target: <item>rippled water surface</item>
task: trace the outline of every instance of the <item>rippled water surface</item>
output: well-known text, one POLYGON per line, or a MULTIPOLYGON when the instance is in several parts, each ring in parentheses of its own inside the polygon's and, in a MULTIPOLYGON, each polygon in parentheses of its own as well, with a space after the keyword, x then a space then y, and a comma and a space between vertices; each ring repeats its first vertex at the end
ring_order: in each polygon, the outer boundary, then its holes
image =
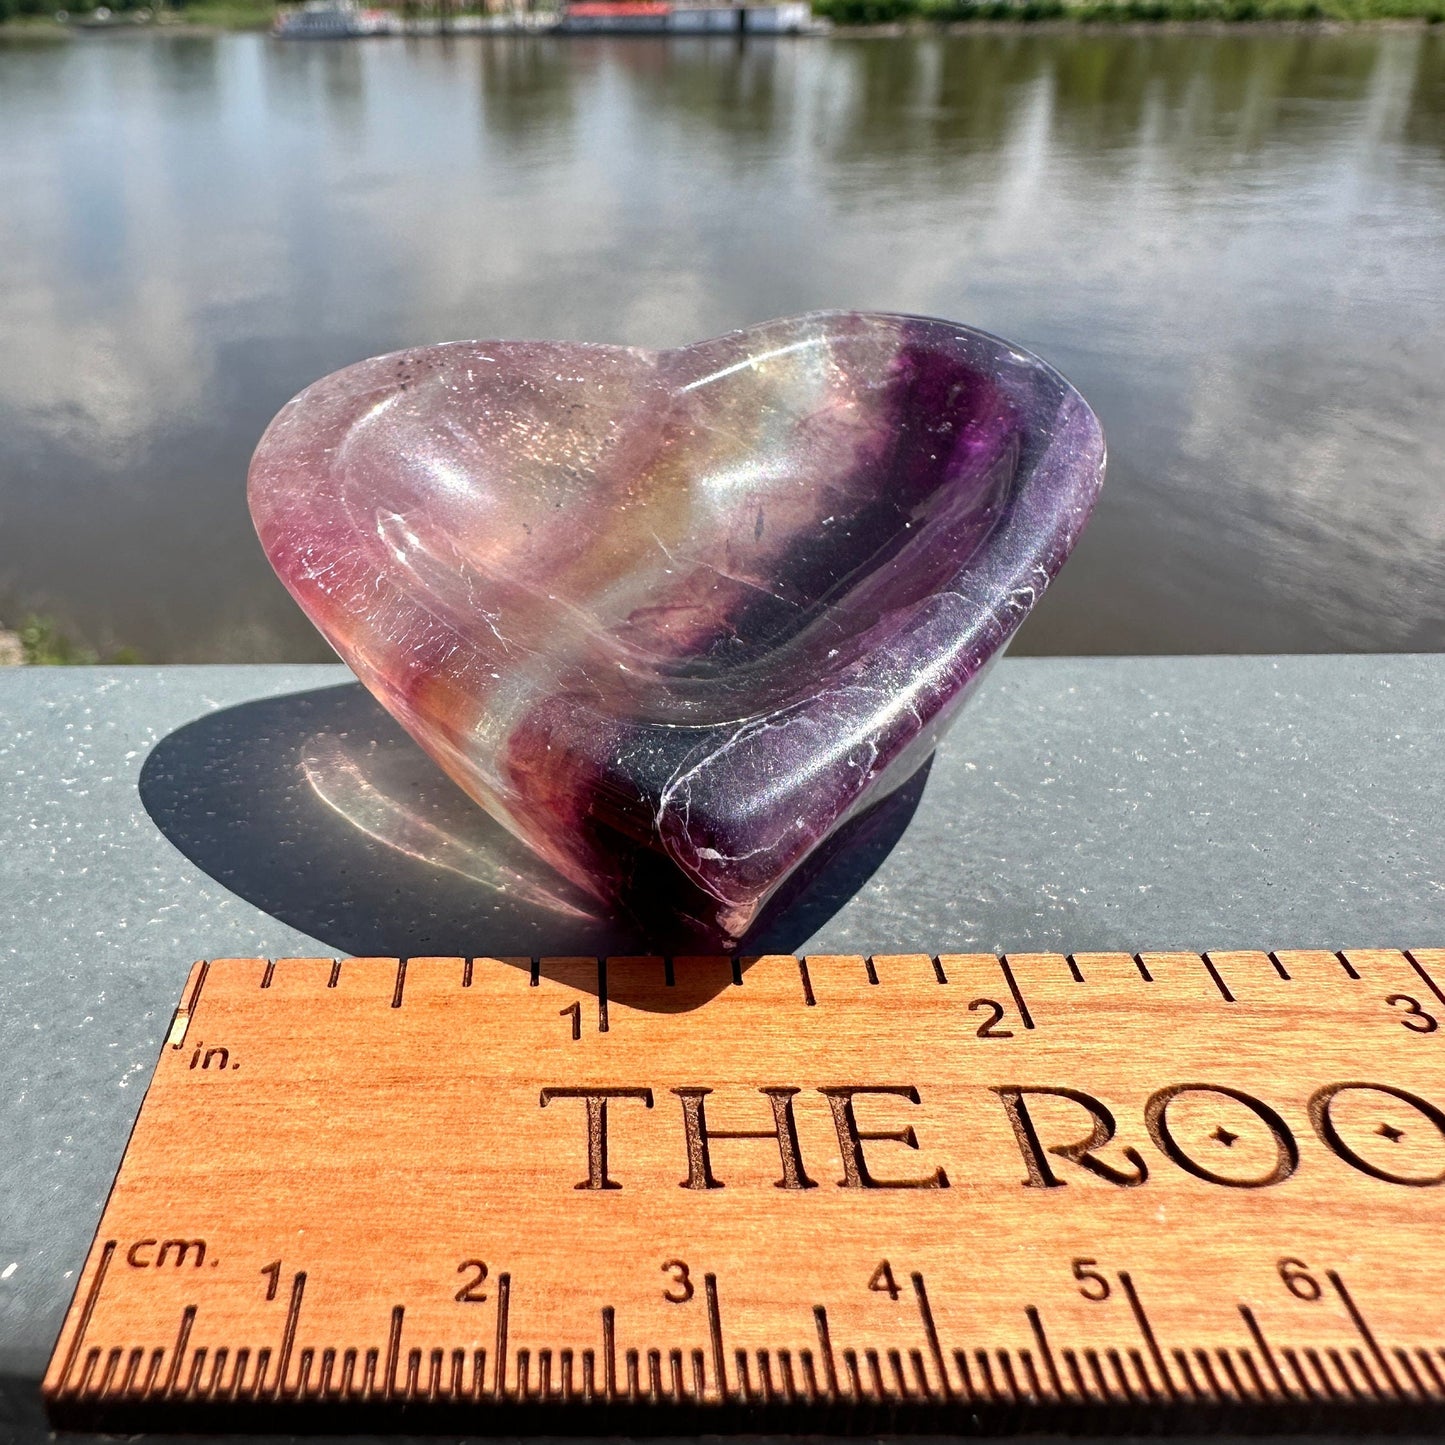
POLYGON ((908 310, 968 321, 1036 349, 1068 373, 1103 416, 1112 452, 1105 498, 1073 562, 1021 634, 1018 651, 1070 652, 1442 648, 1445 625, 1445 35, 1416 30, 1345 33, 1036 33, 1024 29, 945 38, 849 40, 431 39, 286 44, 259 37, 84 36, 67 45, 0 45, 0 619, 46 610, 94 645, 132 644, 149 660, 312 659, 327 652, 273 579, 250 530, 242 493, 248 455, 274 410, 312 378, 369 354, 442 338, 539 335, 670 345, 768 317, 828 306, 908 310))

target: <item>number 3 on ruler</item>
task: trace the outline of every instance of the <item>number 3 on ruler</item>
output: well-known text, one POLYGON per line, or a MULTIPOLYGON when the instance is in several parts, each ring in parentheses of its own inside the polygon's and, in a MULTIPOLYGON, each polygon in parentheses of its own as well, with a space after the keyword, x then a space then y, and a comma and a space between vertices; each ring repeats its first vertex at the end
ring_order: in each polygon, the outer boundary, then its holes
POLYGON ((1414 1033, 1434 1033, 1438 1027, 1438 1021, 1423 1008, 1419 1001, 1411 996, 1397 993, 1388 996, 1385 1001, 1391 1007, 1403 1006, 1399 1022, 1414 1033))
POLYGON ((682 1260, 674 1259, 662 1263, 661 1270, 673 1276, 670 1285, 663 1292, 664 1299, 675 1304, 682 1304, 691 1300, 695 1292, 691 1279, 688 1265, 682 1260))

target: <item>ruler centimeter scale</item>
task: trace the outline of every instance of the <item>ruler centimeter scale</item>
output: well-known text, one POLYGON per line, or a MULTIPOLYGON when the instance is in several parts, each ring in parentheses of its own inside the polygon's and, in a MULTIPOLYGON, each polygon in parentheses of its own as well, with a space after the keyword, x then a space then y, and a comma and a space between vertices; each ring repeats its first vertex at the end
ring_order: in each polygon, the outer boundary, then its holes
POLYGON ((55 1423, 81 1427, 732 1428, 756 1426, 978 1428, 1187 1421, 1445 1421, 1445 950, 727 958, 216 960, 192 969, 42 1387, 55 1423))

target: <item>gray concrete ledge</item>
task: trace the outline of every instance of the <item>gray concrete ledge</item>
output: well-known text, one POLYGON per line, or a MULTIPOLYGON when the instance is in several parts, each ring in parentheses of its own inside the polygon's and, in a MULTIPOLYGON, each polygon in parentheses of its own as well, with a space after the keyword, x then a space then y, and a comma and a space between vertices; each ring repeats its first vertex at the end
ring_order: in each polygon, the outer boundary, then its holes
MULTIPOLYGON (((583 915, 451 787, 338 666, 0 670, 0 967, 4 993, 0 1031, 0 1373, 23 1395, 42 1370, 190 962, 206 955, 633 952, 637 935, 583 915)), ((929 777, 770 924, 757 946, 803 952, 1431 946, 1445 944, 1445 656, 1004 660, 940 751, 929 777)), ((16 1440, 32 1427, 0 1416, 0 1435, 16 1440)))

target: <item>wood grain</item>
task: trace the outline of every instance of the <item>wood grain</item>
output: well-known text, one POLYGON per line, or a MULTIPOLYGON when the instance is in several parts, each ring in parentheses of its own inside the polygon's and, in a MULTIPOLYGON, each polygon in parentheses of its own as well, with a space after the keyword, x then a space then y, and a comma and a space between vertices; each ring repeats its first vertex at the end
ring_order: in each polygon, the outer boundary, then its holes
POLYGON ((236 959, 197 964, 188 981, 43 1385, 54 1420, 91 1426, 348 1424, 487 1428, 796 1426, 1044 1427, 1083 1420, 1445 1418, 1442 1228, 1445 1210, 1445 950, 1343 952, 818 956, 747 959, 236 959))

